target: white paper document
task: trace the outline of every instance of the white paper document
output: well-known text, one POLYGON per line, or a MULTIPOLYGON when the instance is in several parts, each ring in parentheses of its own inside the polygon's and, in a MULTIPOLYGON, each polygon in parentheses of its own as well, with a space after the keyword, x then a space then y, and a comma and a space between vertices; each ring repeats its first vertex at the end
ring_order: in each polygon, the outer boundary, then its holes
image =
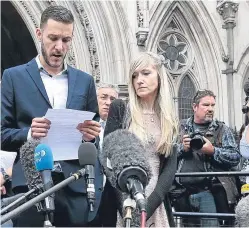
POLYGON ((9 167, 13 166, 17 153, 16 152, 12 152, 0 150, 0 167, 6 169, 11 168, 9 167))
POLYGON ((46 137, 41 140, 41 142, 47 145, 52 149, 54 161, 67 160, 78 159, 78 149, 82 141, 82 135, 76 127, 77 127, 79 123, 83 123, 86 120, 92 120, 95 114, 96 113, 85 111, 81 111, 69 109, 48 109, 47 114, 46 112, 45 118, 51 121, 50 128, 46 137))

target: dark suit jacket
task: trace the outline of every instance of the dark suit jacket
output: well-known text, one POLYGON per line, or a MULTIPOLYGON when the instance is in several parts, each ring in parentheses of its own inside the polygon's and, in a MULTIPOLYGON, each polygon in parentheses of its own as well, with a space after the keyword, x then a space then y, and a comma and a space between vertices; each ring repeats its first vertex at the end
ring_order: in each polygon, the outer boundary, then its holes
MULTIPOLYGON (((1 141, 2 149, 8 151, 15 151, 19 153, 19 149, 27 139, 27 135, 33 118, 44 116, 48 109, 48 108, 52 108, 42 81, 36 61, 34 59, 26 64, 11 68, 4 71, 1 86, 2 103, 1 110, 1 122, 2 126, 1 133, 1 141)), ((67 109, 84 110, 98 112, 96 92, 93 78, 86 73, 68 66, 68 96, 66 106, 67 109)), ((96 180, 95 178, 96 198, 95 211, 89 214, 88 220, 91 221, 96 215, 97 210, 99 206, 102 190, 103 177, 99 161, 96 161, 95 172, 96 180)), ((12 182, 13 188, 26 185, 26 181, 21 166, 18 155, 13 170, 13 178, 12 182)), ((62 161, 61 164, 65 178, 66 178, 72 173, 80 168, 78 161, 62 161)), ((84 178, 83 178, 69 185, 69 187, 73 192, 80 193, 86 193, 86 184, 84 178)), ((82 208, 82 216, 87 217, 85 213, 88 211, 88 206, 86 196, 82 206, 80 204, 80 211, 82 208)))

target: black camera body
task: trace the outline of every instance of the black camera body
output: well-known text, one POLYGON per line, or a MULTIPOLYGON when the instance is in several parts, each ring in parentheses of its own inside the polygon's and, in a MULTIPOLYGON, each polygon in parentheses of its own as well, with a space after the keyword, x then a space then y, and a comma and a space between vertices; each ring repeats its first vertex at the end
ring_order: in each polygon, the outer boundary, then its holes
POLYGON ((195 151, 196 150, 200 150, 203 146, 205 143, 204 139, 203 138, 203 134, 201 132, 197 131, 194 132, 190 134, 189 135, 190 139, 191 138, 190 144, 190 148, 195 151))
POLYGON ((249 99, 248 95, 247 97, 246 95, 245 102, 245 103, 242 107, 242 113, 245 114, 249 112, 249 107, 247 106, 249 99))
POLYGON ((243 105, 242 109, 242 113, 245 114, 249 112, 249 107, 245 105, 243 105))

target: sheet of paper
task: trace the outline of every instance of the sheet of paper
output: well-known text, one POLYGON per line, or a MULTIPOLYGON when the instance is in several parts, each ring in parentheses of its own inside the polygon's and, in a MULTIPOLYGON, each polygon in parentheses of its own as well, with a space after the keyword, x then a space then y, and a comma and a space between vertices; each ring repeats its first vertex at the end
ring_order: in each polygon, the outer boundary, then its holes
POLYGON ((2 168, 7 169, 12 166, 13 166, 17 153, 16 152, 12 152, 0 150, 0 167, 4 167, 2 168))
POLYGON ((78 149, 82 141, 82 135, 76 128, 79 123, 83 123, 86 120, 92 120, 95 114, 95 113, 91 112, 74 110, 70 109, 49 109, 44 117, 51 121, 50 129, 49 129, 47 137, 43 138, 40 142, 46 144, 52 149, 54 161, 67 160, 78 159, 78 149))

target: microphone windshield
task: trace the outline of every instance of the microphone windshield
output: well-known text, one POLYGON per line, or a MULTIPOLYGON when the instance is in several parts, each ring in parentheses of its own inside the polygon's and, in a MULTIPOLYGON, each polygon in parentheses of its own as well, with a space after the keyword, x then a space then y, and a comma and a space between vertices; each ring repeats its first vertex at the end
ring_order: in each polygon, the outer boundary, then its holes
POLYGON ((20 161, 22 166, 23 172, 24 170, 24 175, 27 181, 28 188, 31 189, 35 188, 40 184, 42 184, 42 179, 39 172, 36 169, 34 162, 34 153, 35 149, 39 143, 39 140, 33 139, 26 141, 25 143, 20 149, 20 161))
POLYGON ((151 177, 151 171, 150 166, 145 157, 145 150, 144 145, 138 137, 134 134, 127 130, 119 129, 111 133, 106 136, 103 141, 103 149, 100 155, 100 160, 103 166, 108 179, 113 187, 118 188, 122 191, 122 186, 119 186, 118 182, 119 180, 119 175, 122 171, 128 169, 126 168, 132 167, 131 172, 127 172, 130 176, 133 171, 135 177, 136 176, 141 177, 141 182, 144 186, 147 185, 151 177), (146 178, 144 178, 144 173, 146 174, 146 178))
POLYGON ((53 154, 50 148, 50 147, 45 144, 39 144, 36 148, 35 150, 34 157, 35 164, 36 168, 39 172, 45 170, 52 170, 53 168, 54 163, 53 160, 53 154))
POLYGON ((249 223, 249 195, 247 195, 247 196, 241 199, 237 205, 235 209, 236 219, 239 228, 240 227, 247 227, 249 223))
POLYGON ((94 167, 97 157, 97 150, 94 144, 89 142, 85 142, 81 144, 78 150, 78 154, 79 162, 81 166, 89 165, 93 165, 94 167))

